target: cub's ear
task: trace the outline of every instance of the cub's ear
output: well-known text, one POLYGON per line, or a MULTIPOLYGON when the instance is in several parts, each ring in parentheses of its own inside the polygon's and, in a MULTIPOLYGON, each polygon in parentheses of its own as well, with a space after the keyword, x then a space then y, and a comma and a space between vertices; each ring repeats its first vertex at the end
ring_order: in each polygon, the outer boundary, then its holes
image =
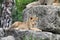
POLYGON ((36 20, 38 20, 38 17, 36 17, 36 20))
POLYGON ((55 3, 59 1, 55 0, 52 2, 55 3))

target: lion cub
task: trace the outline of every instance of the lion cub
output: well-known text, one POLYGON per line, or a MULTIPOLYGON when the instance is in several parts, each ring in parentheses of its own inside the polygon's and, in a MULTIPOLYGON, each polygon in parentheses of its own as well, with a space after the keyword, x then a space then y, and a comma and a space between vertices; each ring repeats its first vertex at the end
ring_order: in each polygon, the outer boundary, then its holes
POLYGON ((54 0, 53 5, 58 6, 60 6, 60 0, 54 0))
POLYGON ((36 25, 35 21, 36 22, 37 19, 38 21, 38 17, 30 17, 28 21, 26 22, 20 22, 18 21, 12 24, 12 27, 9 29, 13 28, 14 29, 20 30, 20 29, 25 30, 29 30, 38 31, 42 31, 39 29, 34 27, 34 25, 36 25))

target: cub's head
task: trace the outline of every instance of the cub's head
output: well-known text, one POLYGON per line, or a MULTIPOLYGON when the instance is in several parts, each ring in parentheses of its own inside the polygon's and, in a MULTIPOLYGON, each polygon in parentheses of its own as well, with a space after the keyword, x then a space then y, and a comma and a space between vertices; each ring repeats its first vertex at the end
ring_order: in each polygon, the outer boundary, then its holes
POLYGON ((30 21, 29 21, 32 25, 36 25, 36 21, 38 20, 38 17, 30 17, 30 21))

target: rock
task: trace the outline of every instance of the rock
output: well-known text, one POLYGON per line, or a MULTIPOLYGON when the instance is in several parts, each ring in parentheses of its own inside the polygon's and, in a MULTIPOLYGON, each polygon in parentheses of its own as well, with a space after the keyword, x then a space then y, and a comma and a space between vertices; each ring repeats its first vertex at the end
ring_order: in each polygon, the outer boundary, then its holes
POLYGON ((32 39, 37 40, 52 40, 52 38, 53 34, 49 32, 35 32, 31 31, 27 34, 26 35, 26 39, 32 38, 30 39, 34 40, 32 39), (29 35, 29 33, 30 33, 30 34, 29 35))
POLYGON ((9 36, 1 38, 1 40, 14 40, 16 39, 12 36, 9 36))
POLYGON ((5 31, 4 34, 5 36, 0 38, 0 40, 60 40, 60 34, 54 34, 50 32, 40 32, 29 30, 25 31, 21 30, 22 31, 18 30, 8 30, 10 31, 5 31))
MULTIPOLYGON (((20 30, 14 30, 13 34, 12 31, 7 32, 8 33, 6 37, 2 37, 1 40, 59 40, 60 39, 60 34, 54 34, 50 32, 36 32, 36 31, 28 30, 28 31, 20 31, 20 30), (10 32, 10 33, 9 33, 10 32), (10 35, 9 35, 10 34, 10 35)), ((6 32, 5 32, 6 33, 6 32)))
POLYGON ((4 32, 2 28, 0 28, 0 37, 3 37, 4 36, 4 32))
POLYGON ((36 26, 34 26, 43 30, 43 31, 47 31, 55 33, 59 33, 60 35, 60 6, 47 5, 38 5, 40 6, 31 7, 33 8, 28 8, 24 9, 23 13, 23 17, 24 21, 28 21, 29 17, 32 16, 37 15, 35 16, 39 18, 36 23, 36 26))

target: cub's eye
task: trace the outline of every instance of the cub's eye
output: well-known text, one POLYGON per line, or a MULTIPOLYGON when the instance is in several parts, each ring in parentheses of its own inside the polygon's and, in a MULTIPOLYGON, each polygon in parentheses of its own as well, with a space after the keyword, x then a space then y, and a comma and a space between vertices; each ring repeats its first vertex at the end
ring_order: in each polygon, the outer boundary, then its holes
POLYGON ((32 20, 34 18, 31 17, 30 19, 32 20))

